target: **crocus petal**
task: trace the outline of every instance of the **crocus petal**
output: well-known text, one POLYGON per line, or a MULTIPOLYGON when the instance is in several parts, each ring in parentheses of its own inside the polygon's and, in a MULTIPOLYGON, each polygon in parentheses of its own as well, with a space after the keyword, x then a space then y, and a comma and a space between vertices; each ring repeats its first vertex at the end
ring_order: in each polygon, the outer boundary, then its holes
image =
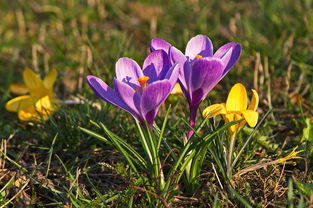
POLYGON ((220 103, 222 104, 215 104, 211 105, 204 109, 203 113, 202 113, 204 117, 206 117, 211 118, 216 116, 220 114, 224 114, 228 113, 226 111, 226 107, 225 103, 220 103))
POLYGON ((166 74, 164 79, 170 80, 169 81, 171 84, 171 91, 172 91, 176 84, 178 79, 179 73, 179 66, 180 65, 176 64, 174 65, 168 70, 167 74, 166 74))
POLYGON ((119 96, 124 103, 137 115, 134 117, 138 117, 139 113, 138 108, 139 110, 140 102, 140 98, 136 91, 134 90, 128 85, 124 83, 117 79, 114 80, 114 85, 117 91, 118 96, 119 96))
POLYGON ((191 65, 187 60, 187 59, 183 53, 181 51, 174 47, 171 47, 170 50, 170 55, 171 63, 173 64, 178 63, 179 67, 179 81, 183 90, 184 94, 187 93, 189 87, 191 70, 191 65))
POLYGON ((250 110, 245 110, 247 111, 243 111, 242 113, 245 119, 249 125, 251 127, 255 127, 256 123, 257 125, 258 117, 258 113, 256 111, 250 110))
POLYGON ((187 60, 186 56, 179 50, 176 48, 172 46, 170 49, 169 53, 170 55, 170 60, 172 65, 176 63, 180 63, 182 64, 186 62, 187 60))
POLYGON ((157 50, 148 55, 148 56, 145 60, 143 66, 143 73, 144 75, 149 77, 148 83, 151 83, 157 80, 164 79, 165 76, 167 72, 171 65, 167 54, 165 51, 161 50, 157 50))
POLYGON ((136 87, 140 86, 139 81, 138 83, 138 78, 142 77, 143 75, 142 71, 139 65, 133 60, 129 58, 125 57, 119 59, 116 64, 116 76, 118 80, 122 81, 127 84, 131 86, 135 91, 136 87))
POLYGON ((22 121, 29 121, 40 120, 40 118, 37 112, 36 111, 35 107, 33 104, 32 106, 28 106, 28 107, 18 111, 18 118, 22 121))
POLYGON ((28 95, 24 95, 26 96, 20 96, 10 100, 6 103, 5 107, 8 111, 15 112, 19 111, 19 110, 27 108, 27 107, 32 106, 34 105, 34 101, 32 97, 28 95))
POLYGON ((228 51, 231 50, 232 50, 230 58, 224 61, 225 67, 223 75, 225 75, 229 70, 237 61, 239 58, 241 54, 241 46, 239 43, 233 42, 231 42, 226 44, 221 47, 215 52, 214 57, 223 59, 223 58, 228 51))
POLYGON ((141 111, 143 116, 149 125, 152 125, 153 122, 157 112, 161 104, 162 104, 169 94, 171 90, 171 83, 167 80, 163 80, 161 81, 157 81, 147 87, 143 93, 141 99, 141 111))
POLYGON ((246 110, 247 108, 247 95, 246 88, 241 83, 237 83, 232 87, 230 91, 227 99, 226 106, 227 111, 238 112, 242 112, 246 110))
POLYGON ((30 105, 18 111, 18 118, 23 121, 34 121, 47 120, 49 119, 49 115, 53 112, 54 109, 50 99, 49 96, 45 96, 37 100, 35 104, 33 103, 30 105))
POLYGON ((96 94, 98 96, 102 99, 111 104, 121 108, 131 113, 133 113, 133 112, 120 98, 114 90, 110 88, 107 84, 100 79, 94 76, 90 75, 88 76, 87 77, 87 81, 89 85, 96 94))
POLYGON ((19 83, 15 83, 10 85, 10 90, 13 94, 22 95, 27 93, 28 91, 29 93, 29 90, 27 86, 23 84, 19 83))
POLYGON ((253 94, 252 98, 250 102, 250 104, 248 108, 248 110, 256 111, 256 110, 258 106, 259 100, 258 92, 257 94, 256 90, 252 89, 253 94))
POLYGON ((196 55, 200 55, 204 57, 211 57, 213 54, 213 46, 211 41, 207 36, 203 35, 198 35, 189 40, 189 41, 187 44, 185 54, 187 56, 192 60, 195 59, 196 55))
POLYGON ((210 59, 201 59, 195 62, 192 67, 191 82, 192 98, 191 98, 195 103, 200 102, 206 97, 209 91, 211 91, 214 86, 218 83, 219 79, 223 72, 223 68, 224 68, 222 61, 219 59, 212 58, 210 59))
POLYGON ((35 103, 36 110, 40 113, 44 113, 49 112, 53 110, 53 107, 50 99, 49 96, 44 96, 35 103))
POLYGON ((50 70, 46 77, 44 78, 43 83, 47 90, 48 89, 52 89, 57 77, 57 71, 55 69, 51 69, 53 70, 50 70))
MULTIPOLYGON (((223 116, 223 117, 226 123, 229 123, 235 120, 235 114, 233 113, 228 113, 224 115, 223 116)), ((228 128, 228 130, 231 135, 237 132, 235 131, 237 130, 239 125, 237 124, 235 124, 231 126, 228 128)))
POLYGON ((161 39, 155 38, 154 37, 151 41, 150 46, 150 51, 152 52, 156 50, 163 50, 167 53, 169 52, 169 48, 172 46, 166 41, 161 39))
POLYGON ((25 69, 23 72, 23 77, 25 85, 29 88, 30 91, 38 89, 44 88, 43 82, 42 81, 38 75, 31 70, 29 69, 25 69))
POLYGON ((35 107, 36 111, 36 115, 38 119, 48 120, 49 118, 49 116, 54 110, 53 106, 49 97, 50 96, 44 96, 36 102, 35 107))
POLYGON ((225 114, 222 114, 225 121, 227 123, 231 122, 235 120, 235 114, 233 113, 229 113, 225 114))

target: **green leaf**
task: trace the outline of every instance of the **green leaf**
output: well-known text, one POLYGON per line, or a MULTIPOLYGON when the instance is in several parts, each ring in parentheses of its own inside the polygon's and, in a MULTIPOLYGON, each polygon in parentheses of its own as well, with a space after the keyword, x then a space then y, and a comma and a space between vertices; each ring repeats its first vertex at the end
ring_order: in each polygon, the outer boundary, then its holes
POLYGON ((253 136, 259 128, 260 126, 267 117, 272 111, 272 109, 269 109, 265 114, 260 121, 253 130, 251 134, 249 136, 247 140, 242 147, 234 160, 232 164, 232 167, 235 167, 236 164, 244 150, 249 143, 253 136))
POLYGON ((100 123, 100 127, 101 126, 103 130, 107 135, 110 139, 111 141, 118 150, 124 157, 127 162, 138 177, 140 176, 140 175, 135 165, 134 164, 134 158, 130 155, 128 153, 125 149, 121 146, 119 141, 123 139, 117 139, 118 137, 116 136, 110 131, 106 128, 104 124, 100 123))
POLYGON ((295 183, 298 189, 299 190, 305 195, 309 197, 312 195, 313 191, 313 184, 306 183, 302 182, 295 181, 295 183))
POLYGON ((167 122, 170 110, 171 109, 171 105, 169 105, 169 107, 167 111, 163 122, 161 132, 160 130, 157 146, 157 151, 159 151, 161 144, 162 139, 164 132, 167 122))
POLYGON ((293 208, 294 206, 294 197, 293 186, 293 182, 291 178, 289 178, 288 185, 288 192, 287 197, 288 195, 288 202, 289 208, 293 208))
POLYGON ((313 143, 313 123, 311 123, 309 118, 306 118, 305 122, 306 124, 306 128, 303 129, 303 134, 304 140, 308 141, 312 143, 313 143))
POLYGON ((252 208, 252 207, 247 200, 243 198, 240 194, 233 189, 231 187, 231 192, 235 195, 236 199, 243 205, 244 205, 244 207, 248 208, 252 208))
POLYGON ((99 140, 109 144, 113 144, 110 142, 104 137, 99 134, 96 133, 90 130, 86 129, 82 127, 78 127, 80 130, 90 135, 91 136, 95 137, 95 138, 99 139, 99 140))
POLYGON ((306 207, 303 195, 301 195, 297 208, 305 208, 306 207))

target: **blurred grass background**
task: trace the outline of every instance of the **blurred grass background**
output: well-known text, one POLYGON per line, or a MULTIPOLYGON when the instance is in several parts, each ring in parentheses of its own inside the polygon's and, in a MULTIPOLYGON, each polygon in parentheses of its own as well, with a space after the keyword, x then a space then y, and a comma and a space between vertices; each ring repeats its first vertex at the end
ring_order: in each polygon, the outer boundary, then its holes
MULTIPOLYGON (((213 103, 224 101, 231 86, 240 81, 249 89, 254 88, 259 91, 261 104, 260 113, 265 112, 270 107, 274 107, 274 113, 261 132, 270 141, 258 141, 254 147, 264 156, 274 151, 268 146, 292 147, 303 140, 302 129, 305 128, 304 118, 312 119, 313 85, 313 0, 283 0, 279 1, 267 0, 252 1, 248 0, 227 1, 223 0, 206 1, 202 0, 161 0, 157 1, 97 0, 27 0, 0 1, 0 138, 9 140, 10 156, 24 165, 32 167, 32 174, 36 175, 34 170, 47 167, 46 152, 52 149, 51 143, 57 132, 58 136, 53 150, 58 156, 52 159, 55 170, 64 173, 64 169, 60 168, 63 160, 66 167, 66 178, 59 177, 56 172, 54 186, 68 194, 72 191, 70 186, 62 185, 63 181, 72 180, 78 169, 91 165, 93 172, 101 171, 97 162, 112 160, 108 155, 103 156, 103 152, 113 151, 79 131, 78 126, 89 127, 89 119, 105 122, 115 131, 128 136, 132 130, 130 116, 101 102, 102 112, 89 105, 64 106, 48 122, 41 124, 30 124, 19 122, 16 115, 5 111, 4 106, 7 101, 15 96, 8 91, 10 83, 22 82, 22 70, 28 67, 43 75, 53 68, 58 70, 59 75, 56 85, 56 93, 61 100, 78 97, 90 104, 101 101, 91 92, 85 81, 86 74, 95 74, 110 83, 115 73, 115 63, 120 57, 127 56, 133 58, 141 65, 149 50, 149 39, 156 37, 164 39, 183 51, 189 39, 199 33, 209 36, 216 50, 225 43, 235 41, 242 45, 243 51, 239 61, 219 85, 210 93, 209 98, 213 103), (303 115, 300 114, 299 101, 302 103, 303 115)), ((46 203, 67 204, 83 203, 76 194, 73 198, 58 194, 51 198, 37 193, 37 187, 33 184, 28 193, 35 202, 42 205, 46 203)), ((84 198, 97 206, 95 190, 80 193, 84 198)), ((178 109, 186 111, 183 98, 170 98, 170 102, 179 103, 178 109)), ((108 191, 109 180, 94 177, 93 182, 106 184, 102 190, 108 191)), ((121 161, 117 155, 113 160, 121 161)), ((173 119, 185 114, 179 113, 173 119)), ((107 196, 115 196, 115 191, 107 196)), ((81 187, 77 184, 76 191, 81 187)))

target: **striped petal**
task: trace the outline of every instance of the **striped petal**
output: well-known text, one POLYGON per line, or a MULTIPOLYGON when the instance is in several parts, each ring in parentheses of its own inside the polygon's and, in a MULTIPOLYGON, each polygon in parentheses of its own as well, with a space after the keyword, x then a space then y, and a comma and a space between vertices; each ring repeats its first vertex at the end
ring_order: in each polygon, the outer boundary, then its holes
POLYGON ((213 54, 213 46, 211 41, 207 36, 203 35, 198 35, 192 38, 191 38, 187 44, 185 54, 187 56, 192 60, 198 55, 200 55, 204 57, 211 57, 213 54))
POLYGON ((152 52, 156 50, 163 50, 167 53, 169 52, 169 48, 172 46, 166 41, 158 38, 154 38, 151 40, 150 47, 150 51, 152 52))
POLYGON ((139 65, 133 60, 129 58, 125 57, 119 59, 116 64, 116 78, 121 81, 127 84, 133 88, 135 91, 136 87, 139 87, 140 85, 137 79, 143 76, 143 73, 139 65))

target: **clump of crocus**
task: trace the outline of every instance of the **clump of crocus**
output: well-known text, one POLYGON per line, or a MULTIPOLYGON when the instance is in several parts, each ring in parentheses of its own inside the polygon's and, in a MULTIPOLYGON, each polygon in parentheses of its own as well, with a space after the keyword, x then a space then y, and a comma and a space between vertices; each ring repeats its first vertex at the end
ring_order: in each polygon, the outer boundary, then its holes
POLYGON ((15 94, 21 95, 7 102, 5 107, 9 111, 18 113, 18 117, 20 120, 27 121, 37 120, 38 121, 42 119, 47 120, 52 112, 56 109, 56 105, 59 101, 57 100, 53 91, 53 86, 55 82, 57 75, 57 71, 52 69, 42 81, 39 76, 30 69, 25 69, 23 72, 23 78, 25 85, 19 83, 10 85, 11 92, 15 94))
POLYGON ((246 89, 241 83, 236 83, 231 89, 228 96, 226 103, 216 104, 210 106, 206 108, 203 112, 203 116, 211 118, 221 114, 226 122, 229 123, 229 122, 243 120, 239 123, 229 127, 229 133, 232 135, 239 131, 247 122, 250 127, 254 127, 257 123, 258 119, 258 112, 256 111, 259 102, 259 98, 257 93, 253 88, 252 91, 253 95, 250 103, 248 107, 248 101, 246 89))
POLYGON ((162 50, 156 50, 145 59, 143 66, 143 71, 135 61, 129 58, 120 58, 116 64, 116 77, 113 82, 114 89, 110 88, 107 84, 97 77, 90 75, 87 78, 87 82, 96 94, 105 101, 127 111, 142 124, 146 121, 149 126, 152 127, 153 122, 160 106, 168 96, 173 89, 177 81, 179 73, 179 67, 176 65, 171 66, 170 61, 166 53, 162 50))
MULTIPOLYGON (((186 98, 189 104, 190 114, 189 122, 191 127, 195 127, 195 122, 197 111, 201 102, 205 99, 207 95, 227 73, 234 64, 236 63, 240 56, 241 52, 241 48, 240 44, 233 42, 228 43, 219 48, 214 54, 213 51, 213 46, 211 41, 207 36, 201 35, 197 35, 188 42, 186 47, 185 54, 162 39, 152 39, 150 49, 152 51, 159 49, 164 50, 169 56, 172 64, 178 63, 180 68, 179 83, 186 98)), ((191 129, 188 134, 188 139, 193 135, 193 131, 191 129)))

